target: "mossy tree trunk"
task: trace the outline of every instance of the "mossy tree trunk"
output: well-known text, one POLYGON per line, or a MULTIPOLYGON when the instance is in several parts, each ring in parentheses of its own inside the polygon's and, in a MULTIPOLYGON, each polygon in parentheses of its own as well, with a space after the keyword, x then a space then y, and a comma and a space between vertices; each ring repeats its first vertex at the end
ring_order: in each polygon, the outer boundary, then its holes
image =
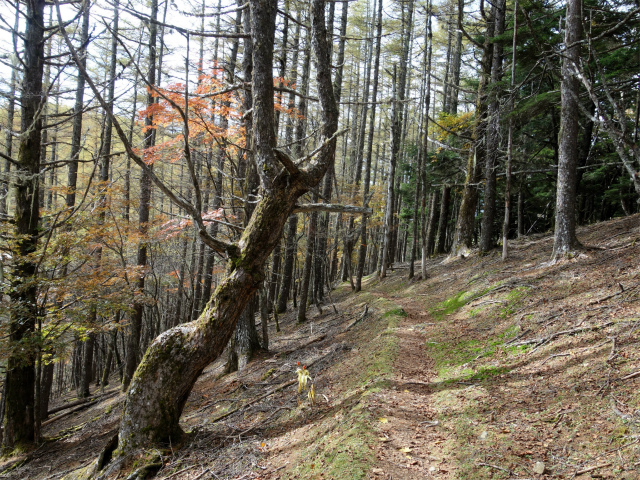
POLYGON ((331 67, 324 20, 324 0, 313 0, 311 11, 314 50, 317 58, 317 87, 321 106, 322 122, 321 148, 305 169, 300 169, 287 155, 275 154, 276 141, 274 129, 273 80, 273 51, 276 11, 276 3, 252 0, 250 4, 252 24, 253 62, 254 75, 252 80, 255 158, 261 182, 262 197, 239 241, 225 247, 229 258, 226 274, 201 315, 196 321, 179 326, 165 332, 154 341, 147 351, 134 376, 127 394, 119 432, 118 455, 122 456, 150 443, 176 438, 180 433, 178 422, 187 398, 196 380, 204 368, 221 354, 234 331, 236 323, 252 295, 256 292, 264 278, 263 267, 269 255, 279 240, 288 217, 300 196, 319 183, 333 159, 338 114, 331 83, 331 67))

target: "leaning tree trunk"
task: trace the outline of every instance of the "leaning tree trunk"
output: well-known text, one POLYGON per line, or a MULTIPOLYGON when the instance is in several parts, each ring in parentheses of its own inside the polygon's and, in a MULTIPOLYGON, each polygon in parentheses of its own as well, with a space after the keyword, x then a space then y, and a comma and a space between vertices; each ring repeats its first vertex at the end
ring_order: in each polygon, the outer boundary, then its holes
POLYGON ((273 90, 273 48, 275 27, 276 3, 251 0, 254 75, 252 80, 254 131, 257 167, 261 177, 262 197, 238 243, 226 245, 219 241, 214 242, 229 255, 227 271, 211 300, 198 320, 166 331, 152 343, 137 370, 127 394, 119 432, 118 455, 126 455, 149 443, 180 436, 179 418, 191 389, 202 370, 220 355, 234 331, 238 319, 252 295, 256 292, 264 278, 263 265, 280 238, 285 224, 298 198, 319 182, 332 161, 336 143, 337 113, 331 82, 331 69, 324 17, 324 0, 313 0, 311 11, 314 50, 317 58, 317 78, 322 117, 321 139, 322 145, 316 157, 305 170, 300 170, 289 157, 278 151, 277 158, 285 167, 280 173, 275 154, 273 90))

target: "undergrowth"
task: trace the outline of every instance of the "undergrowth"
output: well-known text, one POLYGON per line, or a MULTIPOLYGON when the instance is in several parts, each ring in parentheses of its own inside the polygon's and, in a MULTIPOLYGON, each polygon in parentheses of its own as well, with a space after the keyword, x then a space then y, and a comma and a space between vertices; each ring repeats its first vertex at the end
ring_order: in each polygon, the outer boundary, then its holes
POLYGON ((355 357, 350 361, 352 372, 338 385, 343 394, 333 402, 340 407, 320 421, 315 422, 306 434, 307 440, 299 458, 297 466, 283 474, 283 478, 292 479, 296 478, 313 479, 329 478, 355 480, 367 478, 375 459, 371 452, 376 442, 376 420, 366 407, 369 395, 385 387, 392 372, 394 362, 398 354, 399 342, 394 332, 402 318, 408 316, 405 311, 387 300, 364 293, 360 297, 379 312, 386 312, 363 321, 356 332, 359 336, 371 338, 366 343, 366 348, 359 349, 355 357))

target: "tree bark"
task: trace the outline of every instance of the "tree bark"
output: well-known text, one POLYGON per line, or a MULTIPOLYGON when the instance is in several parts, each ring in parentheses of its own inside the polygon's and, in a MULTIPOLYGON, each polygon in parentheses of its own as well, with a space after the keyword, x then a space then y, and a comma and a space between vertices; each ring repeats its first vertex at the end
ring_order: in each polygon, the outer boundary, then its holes
POLYGON ((321 140, 322 146, 316 158, 304 170, 275 172, 276 159, 273 150, 275 146, 273 96, 273 49, 276 9, 275 2, 251 1, 254 76, 252 82, 254 102, 254 134, 258 171, 261 176, 262 196, 245 230, 237 243, 227 247, 229 257, 228 270, 207 307, 198 320, 169 330, 158 337, 149 348, 136 372, 128 392, 120 425, 117 455, 122 456, 132 453, 139 447, 181 435, 178 421, 187 398, 198 376, 209 363, 219 356, 233 333, 235 325, 245 306, 264 279, 263 267, 271 251, 279 240, 286 221, 298 198, 321 180, 333 158, 336 143, 337 111, 330 79, 331 71, 324 18, 324 1, 316 0, 312 3, 311 16, 314 49, 317 59, 317 78, 322 117, 321 140))
MULTIPOLYGON (((374 131, 376 111, 376 106, 378 89, 382 31, 382 0, 379 0, 376 25, 376 47, 373 74, 372 101, 370 121, 368 134, 363 187, 363 207, 368 207, 369 194, 371 179, 371 169, 374 131)), ((360 243, 356 276, 355 291, 357 292, 361 291, 362 277, 364 274, 367 250, 367 217, 363 215, 360 230, 360 243)))
POLYGON ((293 271, 296 248, 296 241, 298 217, 295 213, 289 217, 287 231, 285 261, 282 273, 282 279, 277 306, 276 307, 276 313, 282 313, 286 312, 288 299, 293 279, 293 271))
POLYGON ((16 237, 12 253, 15 262, 10 291, 9 334, 10 350, 7 361, 4 431, 3 445, 10 448, 34 441, 34 411, 35 355, 33 337, 38 311, 36 272, 37 264, 33 255, 37 248, 38 238, 39 206, 38 199, 42 121, 38 113, 41 106, 44 56, 44 0, 32 0, 27 2, 26 23, 24 34, 23 71, 21 98, 21 133, 16 169, 14 226, 16 237))
MULTIPOLYGON (((480 166, 484 163, 486 152, 485 138, 487 126, 487 87, 491 73, 492 59, 492 46, 491 42, 494 30, 493 18, 488 18, 486 24, 485 40, 482 49, 482 58, 480 64, 480 77, 477 91, 475 117, 473 129, 471 146, 468 157, 464 189, 453 239, 452 255, 466 255, 472 246, 475 227, 475 218, 478 201, 478 181, 480 177, 480 166)), ((460 2, 460 8, 462 8, 462 2, 460 2)))
MULTIPOLYGON (((127 343, 127 349, 125 365, 125 373, 122 386, 123 391, 127 389, 138 364, 138 358, 140 347, 140 337, 142 329, 142 321, 144 306, 143 302, 135 301, 131 317, 130 330, 127 343)), ((140 180, 140 200, 138 212, 138 229, 142 237, 146 235, 148 228, 150 203, 151 199, 151 179, 148 169, 143 169, 140 180)), ((150 85, 154 86, 156 82, 156 53, 158 1, 152 0, 149 26, 148 61, 149 62, 147 80, 150 85)), ((148 247, 144 240, 138 246, 136 265, 143 270, 147 264, 148 247)), ((148 129, 144 141, 144 150, 151 149, 155 144, 155 129, 148 129)), ((145 281, 145 272, 141 270, 137 285, 140 295, 144 295, 145 281)), ((147 108, 155 104, 155 99, 150 89, 147 96, 147 108)), ((153 114, 148 114, 145 119, 145 126, 149 127, 153 126, 153 114)))
POLYGON ((449 215, 451 192, 451 186, 445 184, 442 188, 442 192, 440 204, 440 209, 438 225, 436 238, 435 251, 436 254, 443 254, 446 250, 446 238, 449 215))
POLYGON ((578 155, 579 80, 576 75, 576 71, 580 57, 580 41, 582 37, 582 0, 568 0, 567 5, 564 46, 566 50, 563 57, 562 70, 561 97, 561 112, 559 142, 559 154, 554 241, 553 254, 554 258, 571 255, 574 250, 580 246, 575 233, 577 161, 578 155))
MULTIPOLYGON (((480 251, 487 252, 493 248, 495 244, 494 236, 495 226, 497 189, 496 173, 499 155, 500 131, 500 98, 503 92, 500 84, 503 73, 502 65, 503 61, 503 45, 501 40, 497 40, 493 44, 491 75, 490 100, 487 123, 486 142, 484 205, 479 245, 480 251)), ((505 24, 506 0, 499 0, 493 6, 494 30, 494 36, 501 36, 504 32, 505 24)))
MULTIPOLYGON (((502 253, 502 261, 508 259, 508 241, 510 222, 512 175, 513 153, 513 141, 514 121, 510 116, 509 120, 507 146, 507 159, 505 171, 506 176, 505 181, 505 209, 503 223, 503 229, 502 240, 503 244, 502 253)), ((515 83, 517 42, 517 33, 518 25, 517 20, 518 0, 515 0, 514 5, 513 36, 512 34, 512 58, 510 88, 510 95, 511 99, 508 104, 512 112, 514 107, 515 83)))

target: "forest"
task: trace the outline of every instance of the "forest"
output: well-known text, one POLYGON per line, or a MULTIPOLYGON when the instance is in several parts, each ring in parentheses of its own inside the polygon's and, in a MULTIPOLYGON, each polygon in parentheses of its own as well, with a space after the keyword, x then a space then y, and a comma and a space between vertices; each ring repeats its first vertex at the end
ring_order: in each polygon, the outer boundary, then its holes
POLYGON ((181 418, 196 381, 212 362, 222 362, 224 375, 244 371, 255 357, 270 351, 284 321, 307 326, 314 315, 337 310, 337 287, 365 295, 370 281, 400 275, 412 282, 427 282, 435 257, 454 262, 491 256, 508 263, 515 244, 545 234, 553 236, 547 265, 575 261, 591 249, 575 232, 596 223, 637 214, 640 209, 640 8, 636 1, 582 0, 286 0, 274 1, 2 0, 0 7, 0 284, 1 442, 6 455, 31 451, 44 441, 43 429, 58 402, 72 395, 79 406, 114 384, 124 399, 116 435, 103 450, 96 472, 148 448, 185 438, 181 418))

